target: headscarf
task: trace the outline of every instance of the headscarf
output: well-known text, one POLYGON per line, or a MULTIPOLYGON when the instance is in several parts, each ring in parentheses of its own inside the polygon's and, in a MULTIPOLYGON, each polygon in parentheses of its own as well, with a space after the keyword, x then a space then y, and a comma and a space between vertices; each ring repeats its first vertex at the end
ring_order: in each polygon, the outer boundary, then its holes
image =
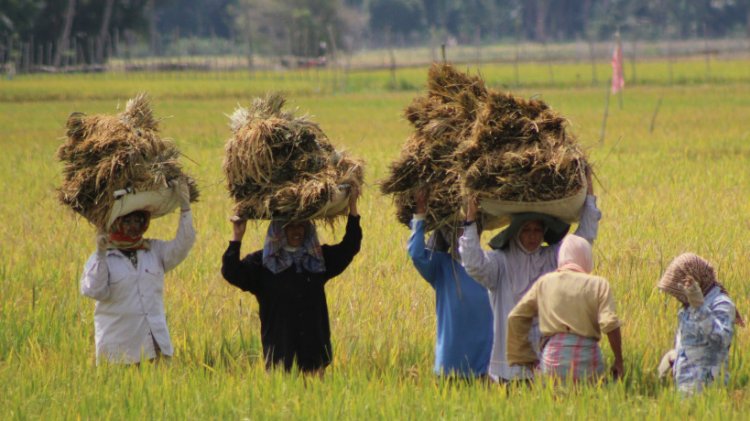
POLYGON ((518 236, 523 227, 530 221, 540 221, 544 227, 544 241, 551 245, 560 241, 568 232, 570 225, 554 217, 545 214, 530 212, 526 213, 520 213, 512 215, 511 222, 507 228, 491 239, 489 243, 490 247, 496 250, 501 249, 506 249, 512 241, 518 241, 518 236))
POLYGON ((312 273, 321 273, 325 271, 325 264, 321 246, 319 242, 315 226, 309 221, 304 221, 305 229, 305 233, 303 244, 292 251, 287 244, 286 234, 284 228, 287 222, 281 221, 272 221, 269 226, 263 249, 262 262, 265 267, 275 274, 279 273, 294 265, 298 274, 305 270, 312 273))
POLYGON ((505 249, 507 275, 507 279, 514 298, 514 302, 518 302, 538 278, 546 273, 555 269, 555 263, 554 256, 549 253, 543 253, 544 249, 541 245, 534 250, 526 250, 521 243, 520 238, 521 227, 533 220, 528 220, 519 226, 519 228, 505 249))
MULTIPOLYGON (((444 226, 433 231, 427 241, 426 246, 429 249, 436 252, 450 253, 453 259, 460 262, 460 256, 458 250, 458 230, 460 229, 452 226, 444 226)), ((478 229, 481 229, 481 226, 477 220, 478 229)))
POLYGON ((569 234, 563 239, 558 253, 558 271, 568 270, 585 273, 591 273, 593 270, 593 257, 591 244, 585 239, 577 235, 569 234))
MULTIPOLYGON (((718 282, 713 266, 706 260, 692 253, 683 253, 674 259, 669 265, 657 285, 660 290, 671 295, 679 300, 684 306, 688 306, 688 301, 683 289, 683 282, 687 276, 691 276, 698 284, 704 296, 714 287, 718 287, 722 293, 728 295, 728 293, 723 285, 718 282)), ((744 327, 744 321, 737 310, 736 312, 735 323, 744 327)))
POLYGON ((151 214, 146 211, 135 211, 131 213, 120 217, 115 220, 110 228, 108 249, 117 249, 127 251, 133 251, 141 249, 149 250, 150 246, 149 241, 143 238, 143 235, 149 227, 151 214), (136 237, 132 237, 125 234, 122 219, 134 214, 140 214, 144 219, 140 235, 136 237))

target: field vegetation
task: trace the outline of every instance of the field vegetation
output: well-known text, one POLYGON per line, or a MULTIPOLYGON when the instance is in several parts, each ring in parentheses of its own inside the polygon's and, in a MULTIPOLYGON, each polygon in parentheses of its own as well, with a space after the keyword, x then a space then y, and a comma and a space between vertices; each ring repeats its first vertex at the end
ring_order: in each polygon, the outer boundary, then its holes
MULTIPOLYGON (((412 266, 405 252, 408 230, 396 221, 394 206, 376 188, 410 131, 401 111, 424 86, 427 68, 397 70, 395 86, 389 71, 343 75, 322 71, 276 74, 175 74, 30 76, 0 81, 0 222, 0 384, 0 416, 4 419, 143 419, 393 419, 605 419, 746 419, 750 404, 749 329, 738 329, 731 353, 731 382, 727 388, 713 388, 693 399, 681 400, 669 383, 656 378, 656 364, 672 343, 678 304, 655 289, 655 282, 674 255, 691 250, 711 260, 746 320, 750 311, 750 65, 747 61, 713 62, 709 78, 703 61, 675 62, 671 84, 666 61, 639 64, 637 81, 628 81, 621 106, 613 95, 604 140, 600 141, 608 65, 598 66, 599 83, 591 85, 591 68, 585 64, 556 65, 553 81, 546 65, 522 65, 518 87, 512 65, 482 66, 481 71, 487 83, 526 97, 539 96, 567 118, 595 164, 598 200, 604 216, 595 246, 596 272, 610 280, 622 319, 626 375, 625 380, 572 391, 538 383, 527 389, 437 382, 432 372, 435 329, 434 294, 412 266), (248 105, 252 97, 273 89, 286 91, 290 104, 312 115, 335 145, 366 159, 366 185, 361 204, 364 237, 362 250, 350 268, 327 286, 335 361, 323 380, 263 371, 256 300, 225 282, 220 275, 221 256, 232 233, 229 218, 232 207, 221 171, 224 143, 230 136, 227 117, 238 104, 248 105), (173 139, 184 154, 184 169, 196 178, 201 188, 201 201, 193 206, 199 239, 187 260, 166 277, 165 303, 176 356, 170 363, 136 368, 94 367, 93 301, 78 294, 78 282, 84 262, 95 246, 93 228, 56 202, 55 189, 61 184, 61 167, 53 157, 64 136, 66 119, 70 112, 112 113, 138 92, 150 91, 163 134, 173 139)), ((243 247, 244 254, 262 247, 266 224, 250 224, 243 247)), ((152 222, 150 237, 171 238, 177 225, 176 214, 152 222)), ((332 231, 319 228, 323 241, 337 241, 343 233, 343 225, 332 231)), ((608 345, 601 343, 606 357, 612 359, 608 345)))

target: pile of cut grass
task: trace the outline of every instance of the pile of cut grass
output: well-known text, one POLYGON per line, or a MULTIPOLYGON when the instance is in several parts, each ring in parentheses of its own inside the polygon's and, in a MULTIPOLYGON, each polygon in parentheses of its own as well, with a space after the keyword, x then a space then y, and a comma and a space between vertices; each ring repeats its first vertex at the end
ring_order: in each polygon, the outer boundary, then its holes
POLYGON ((460 219, 463 197, 468 195, 486 199, 523 202, 542 202, 567 198, 584 187, 587 158, 574 137, 568 133, 566 120, 542 101, 522 99, 511 94, 488 89, 481 78, 460 72, 448 64, 435 64, 429 69, 427 94, 414 99, 404 113, 415 129, 402 148, 400 157, 390 165, 390 175, 380 183, 382 193, 393 195, 398 220, 407 226, 416 209, 414 198, 416 192, 423 188, 428 194, 426 230, 455 226, 460 219))
POLYGON ((57 158, 64 164, 62 185, 57 192, 60 202, 77 212, 100 230, 106 230, 109 215, 115 200, 114 193, 119 190, 128 189, 136 192, 157 190, 168 186, 170 181, 182 178, 187 180, 190 190, 191 201, 196 201, 199 195, 195 181, 184 173, 178 161, 180 153, 172 142, 159 136, 157 120, 153 116, 149 99, 146 94, 140 94, 127 102, 124 112, 117 115, 97 115, 87 116, 82 113, 72 113, 67 122, 67 140, 57 149, 57 158))
POLYGON ((421 188, 429 192, 426 220, 426 229, 430 230, 453 226, 458 219, 462 198, 460 177, 456 169, 454 155, 459 145, 470 135, 476 115, 486 98, 488 92, 481 78, 460 72, 449 64, 434 64, 428 72, 428 91, 426 95, 415 98, 405 111, 405 116, 414 127, 414 132, 406 141, 401 151, 401 156, 390 165, 390 174, 381 184, 381 192, 392 195, 397 209, 397 219, 407 226, 416 208, 413 195, 421 188))
POLYGON ((234 210, 236 216, 245 219, 262 219, 296 221, 321 218, 331 222, 346 211, 346 206, 333 206, 336 210, 332 213, 324 211, 335 201, 347 200, 347 188, 354 186, 359 187, 363 182, 363 162, 335 149, 319 126, 305 117, 296 117, 291 113, 282 110, 286 100, 279 94, 271 94, 263 98, 256 98, 249 108, 238 107, 230 118, 233 137, 226 142, 223 170, 227 180, 229 193, 236 203, 234 210))

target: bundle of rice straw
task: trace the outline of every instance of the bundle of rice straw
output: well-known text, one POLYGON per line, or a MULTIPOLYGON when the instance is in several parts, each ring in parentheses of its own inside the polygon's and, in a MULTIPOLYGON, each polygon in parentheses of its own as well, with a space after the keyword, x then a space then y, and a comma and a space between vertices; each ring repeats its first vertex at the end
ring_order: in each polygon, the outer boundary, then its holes
POLYGON ((585 172, 587 165, 587 158, 573 136, 566 131, 567 121, 541 101, 521 99, 507 93, 491 92, 474 125, 470 141, 462 145, 456 155, 457 162, 463 175, 462 182, 465 193, 477 195, 481 199, 522 202, 541 202, 558 200, 578 194, 585 186, 585 172))
POLYGON ((338 216, 344 215, 348 207, 348 187, 363 185, 363 162, 335 149, 319 126, 304 116, 295 118, 293 114, 281 110, 286 100, 280 94, 274 93, 262 98, 256 98, 249 108, 238 107, 231 117, 232 138, 227 141, 223 166, 230 195, 236 202, 234 210, 238 217, 248 219, 267 219, 291 221, 314 219, 323 219, 330 223, 338 216))
POLYGON ((116 116, 104 115, 87 116, 82 113, 72 113, 67 122, 67 141, 57 149, 57 158, 64 164, 62 185, 58 191, 59 200, 81 215, 100 230, 107 230, 111 217, 116 191, 144 192, 168 188, 170 181, 182 178, 187 180, 190 190, 191 201, 196 201, 199 194, 195 181, 184 174, 178 162, 179 152, 172 142, 159 136, 157 120, 154 119, 147 94, 143 93, 128 101, 124 111, 116 116))
POLYGON ((407 226, 416 208, 413 198, 417 189, 424 189, 429 192, 428 211, 426 218, 426 229, 431 230, 455 224, 460 216, 462 198, 459 174, 456 170, 454 156, 457 147, 469 137, 477 114, 486 98, 487 90, 481 78, 461 73, 448 64, 433 64, 428 73, 428 95, 415 98, 405 111, 405 116, 416 129, 403 146, 400 157, 390 165, 390 176, 381 182, 381 191, 385 194, 392 194, 397 208, 397 219, 407 226))

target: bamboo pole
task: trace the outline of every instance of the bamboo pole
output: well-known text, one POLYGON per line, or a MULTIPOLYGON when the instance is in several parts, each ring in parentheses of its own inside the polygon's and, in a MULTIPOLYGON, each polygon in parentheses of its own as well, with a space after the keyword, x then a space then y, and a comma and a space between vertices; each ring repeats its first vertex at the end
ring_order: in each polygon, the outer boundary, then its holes
POLYGON ((600 134, 599 144, 602 145, 604 144, 608 114, 611 90, 611 79, 607 82, 606 89, 605 104, 604 108, 603 119, 600 134))
POLYGON ((652 116, 649 129, 649 133, 653 133, 654 129, 655 129, 656 119, 662 103, 663 98, 661 95, 658 100, 652 116))

